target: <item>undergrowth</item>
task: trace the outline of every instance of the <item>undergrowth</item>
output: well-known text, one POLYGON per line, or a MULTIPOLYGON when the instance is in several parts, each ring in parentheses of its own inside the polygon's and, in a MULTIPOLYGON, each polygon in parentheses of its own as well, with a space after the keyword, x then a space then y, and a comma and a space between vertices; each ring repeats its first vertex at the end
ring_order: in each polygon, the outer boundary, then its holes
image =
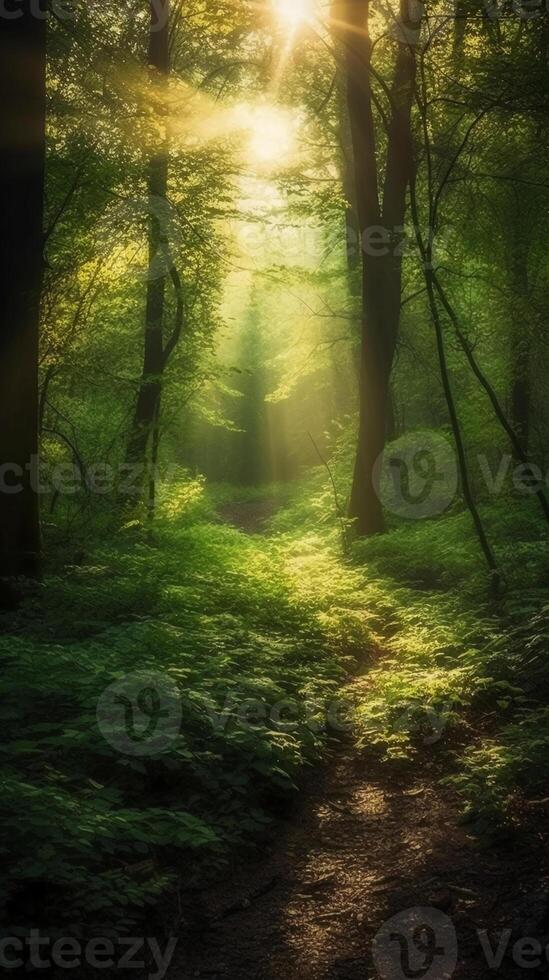
MULTIPOLYGON (((66 933, 125 931, 170 888, 195 886, 222 867, 233 849, 263 840, 271 818, 292 793, 301 771, 320 757, 330 732, 353 731, 360 747, 403 765, 420 749, 447 743, 457 755, 452 780, 463 797, 467 817, 487 835, 520 821, 521 803, 547 792, 545 756, 549 741, 549 620, 547 539, 529 505, 506 501, 484 513, 507 583, 506 597, 498 606, 489 602, 486 578, 467 514, 457 512, 440 519, 392 528, 385 536, 352 544, 338 514, 325 471, 319 468, 303 484, 284 489, 283 503, 265 536, 247 535, 221 522, 215 510, 232 499, 227 486, 207 493, 200 479, 164 488, 152 537, 137 520, 125 522, 115 534, 89 535, 78 558, 50 570, 41 589, 18 613, 4 616, 0 661, 3 678, 0 817, 7 829, 0 914, 13 932, 24 922, 66 933), (112 736, 123 721, 102 718, 100 706, 116 684, 127 710, 137 708, 123 692, 128 679, 145 691, 168 684, 181 713, 167 743, 152 752, 128 751, 112 736)), ((232 500, 250 501, 250 492, 233 491, 232 500)))
MULTIPOLYGON (((547 529, 538 516, 537 501, 506 498, 483 506, 483 516, 505 580, 505 594, 498 604, 489 599, 488 580, 468 513, 459 510, 436 519, 391 526, 385 535, 351 543, 335 581, 352 578, 354 594, 358 594, 368 630, 370 648, 380 650, 379 658, 352 686, 354 728, 359 746, 379 752, 384 759, 405 763, 414 759, 418 750, 445 744, 451 748, 456 759, 450 779, 463 797, 465 814, 477 832, 489 838, 520 824, 529 800, 549 790, 549 776, 544 754, 549 744, 549 562, 547 529)), ((317 527, 318 549, 341 553, 342 536, 334 515, 333 493, 324 473, 309 474, 306 491, 274 521, 281 531, 300 540, 299 527, 308 524, 317 527)))
POLYGON ((177 879, 185 889, 222 865, 230 849, 261 837, 278 802, 292 792, 298 772, 319 756, 326 737, 325 706, 341 685, 348 659, 341 626, 298 590, 275 545, 218 523, 200 488, 186 486, 165 495, 153 540, 148 540, 139 525, 131 521, 112 544, 106 541, 75 566, 46 577, 41 593, 5 622, 0 652, 3 679, 0 817, 8 832, 3 853, 2 919, 13 929, 30 920, 55 931, 87 929, 125 929, 177 879), (182 715, 178 734, 154 755, 121 752, 97 719, 103 693, 137 675, 145 688, 159 677, 177 687, 182 715))

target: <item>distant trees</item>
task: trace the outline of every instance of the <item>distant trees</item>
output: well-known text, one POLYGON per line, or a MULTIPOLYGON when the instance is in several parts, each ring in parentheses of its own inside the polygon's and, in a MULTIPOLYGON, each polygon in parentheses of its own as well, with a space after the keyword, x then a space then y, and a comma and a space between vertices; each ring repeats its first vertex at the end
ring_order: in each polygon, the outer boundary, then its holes
POLYGON ((259 485, 264 482, 268 472, 269 448, 265 398, 268 393, 268 382, 266 360, 268 346, 261 318, 261 311, 257 301, 257 288, 252 288, 249 309, 246 313, 240 338, 239 360, 243 370, 235 384, 240 395, 236 404, 236 418, 240 431, 235 442, 235 463, 238 482, 244 485, 259 485))
POLYGON ((17 17, 0 17, 0 514, 0 575, 37 577, 40 569, 39 501, 35 481, 38 451, 38 357, 40 300, 43 271, 43 233, 46 83, 46 4, 22 0, 17 6, 17 17))
MULTIPOLYGON (((528 451, 531 441, 532 381, 533 320, 535 315, 532 305, 533 298, 530 277, 537 221, 530 188, 523 188, 518 182, 510 188, 507 218, 508 258, 507 263, 508 277, 511 290, 510 303, 511 324, 510 329, 510 371, 511 377, 510 394, 511 416, 515 431, 525 451, 528 451)), ((536 200, 538 207, 541 202, 536 200)))
MULTIPOLYGON (((160 450, 160 429, 166 453, 169 436, 180 441, 183 408, 212 372, 212 338, 219 322, 218 301, 222 255, 222 210, 231 206, 225 151, 207 136, 195 140, 196 120, 210 99, 205 91, 189 99, 199 79, 206 74, 220 28, 214 14, 204 23, 199 0, 150 0, 147 19, 141 17, 143 4, 132 7, 107 1, 78 8, 77 15, 50 22, 49 37, 49 126, 47 197, 48 258, 41 349, 41 403, 43 422, 43 468, 76 465, 79 485, 88 487, 87 492, 55 494, 55 522, 64 525, 106 509, 113 501, 88 489, 95 465, 114 471, 115 501, 155 504, 154 460, 160 450)), ((112 507, 112 518, 119 520, 118 506, 112 507)))
MULTIPOLYGON (((85 484, 90 463, 131 464, 149 481, 136 488, 153 508, 162 411, 162 451, 189 465, 182 420, 206 380, 212 381, 211 405, 196 404, 196 416, 213 429, 230 406, 218 432, 240 428, 241 478, 252 482, 263 477, 255 446, 266 439, 264 425, 282 431, 290 392, 305 391, 314 366, 325 426, 334 430, 354 400, 354 384, 348 383, 360 311, 359 422, 350 511, 360 536, 385 530, 377 466, 395 424, 446 426, 453 413, 462 431, 462 471, 484 441, 486 418, 502 430, 502 443, 521 466, 539 458, 547 427, 542 376, 548 350, 544 327, 549 293, 544 232, 548 184, 537 170, 548 160, 547 39, 543 18, 489 24, 466 20, 471 4, 460 2, 460 21, 443 25, 417 2, 385 7, 372 0, 332 0, 329 18, 305 20, 298 31, 277 24, 270 10, 226 0, 211 5, 206 18, 200 0, 148 0, 148 21, 109 0, 49 24, 49 145, 45 234, 43 225, 46 14, 36 4, 20 1, 16 18, 0 18, 0 306, 0 575, 38 575, 40 548, 38 499, 30 478, 38 453, 37 415, 43 423, 43 460, 75 461, 85 484), (216 348, 214 337, 228 307, 221 288, 237 262, 229 247, 244 173, 254 171, 238 145, 236 105, 253 100, 260 107, 271 100, 309 112, 316 139, 308 139, 308 164, 288 168, 277 187, 293 219, 339 229, 345 208, 351 248, 307 273, 301 302, 319 322, 313 350, 299 364, 294 352, 307 346, 299 335, 283 359, 262 356, 274 328, 266 313, 237 307, 238 356, 255 368, 234 378, 216 348), (330 405, 325 393, 336 387, 327 366, 331 350, 344 376, 344 407, 330 405), (41 398, 37 396, 39 306, 45 244, 48 250, 41 357, 41 398), (277 30, 286 32, 276 87, 272 80, 277 30), (443 388, 455 399, 452 412, 444 405, 443 388), (445 357, 442 383, 436 347, 445 357), (328 291, 330 302, 308 302, 328 291), (276 394, 264 411, 265 391, 276 394), (420 224, 425 255, 417 244, 420 224)), ((284 283, 299 270, 272 247, 273 281, 284 283)), ((289 432, 307 429, 302 412, 289 407, 289 432)), ((65 508, 77 521, 80 504, 75 495, 65 508)), ((223 478, 224 455, 215 453, 216 474, 223 478)), ((480 499, 479 483, 471 473, 471 496, 480 499)), ((249 224, 270 221, 251 210, 249 224)), ((277 186, 275 168, 265 181, 277 186)), ((538 490, 545 515, 549 506, 538 490)))

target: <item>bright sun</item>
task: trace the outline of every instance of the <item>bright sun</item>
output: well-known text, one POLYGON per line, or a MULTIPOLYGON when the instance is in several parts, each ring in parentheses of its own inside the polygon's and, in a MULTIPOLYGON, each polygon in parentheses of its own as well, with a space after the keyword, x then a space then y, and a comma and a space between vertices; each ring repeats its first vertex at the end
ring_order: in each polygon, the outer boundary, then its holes
POLYGON ((248 135, 246 146, 248 163, 256 170, 265 171, 280 169, 293 163, 297 153, 298 135, 300 120, 296 113, 268 102, 254 104, 242 104, 236 108, 234 115, 235 128, 245 131, 248 135))
POLYGON ((291 161, 296 149, 296 131, 295 123, 289 113, 275 107, 265 106, 259 106, 253 111, 251 121, 249 150, 251 160, 261 167, 266 168, 270 166, 285 166, 291 161))
POLYGON ((296 31, 300 25, 313 19, 314 13, 314 0, 273 0, 275 11, 279 19, 285 23, 292 31, 296 31))

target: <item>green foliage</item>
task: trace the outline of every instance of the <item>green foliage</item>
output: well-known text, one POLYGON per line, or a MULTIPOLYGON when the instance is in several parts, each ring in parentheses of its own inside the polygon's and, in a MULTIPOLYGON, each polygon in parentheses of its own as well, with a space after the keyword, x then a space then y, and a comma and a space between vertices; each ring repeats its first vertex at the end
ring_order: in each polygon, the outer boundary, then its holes
MULTIPOLYGON (((341 541, 327 474, 320 469, 308 476, 300 493, 273 522, 302 554, 307 539, 316 554, 305 577, 313 594, 322 596, 323 583, 330 583, 329 618, 336 616, 342 589, 347 621, 352 614, 361 621, 360 640, 367 636, 370 649, 377 653, 367 672, 355 679, 350 691, 357 742, 365 750, 374 750, 384 758, 402 763, 416 759, 419 749, 435 751, 438 746, 471 743, 471 747, 456 756, 457 775, 452 777, 479 832, 490 834, 513 820, 518 797, 547 790, 549 781, 545 759, 549 687, 549 631, 547 534, 534 500, 503 499, 484 508, 483 516, 490 536, 498 545, 498 557, 506 582, 506 595, 496 607, 489 601, 485 573, 468 512, 459 512, 441 519, 403 524, 382 536, 354 543, 346 564, 341 562, 341 541), (299 528, 314 525, 318 533, 304 538, 299 528), (475 738, 477 728, 491 733, 486 740, 475 738)), ((344 461, 336 454, 334 463, 337 476, 344 461)))
POLYGON ((379 746, 388 757, 409 758, 419 744, 436 744, 440 738, 473 737, 477 726, 493 730, 485 746, 473 746, 458 763, 461 774, 455 779, 467 802, 480 815, 479 830, 494 824, 496 809, 501 823, 511 811, 515 794, 548 784, 547 768, 540 765, 549 677, 547 654, 549 634, 545 587, 547 575, 546 533, 532 504, 521 509, 506 502, 485 511, 485 519, 493 539, 499 542, 499 559, 507 581, 507 594, 497 609, 489 605, 478 549, 466 514, 400 529, 358 547, 356 554, 379 574, 391 576, 398 588, 391 592, 396 605, 382 662, 357 688, 364 693, 357 709, 361 743, 379 746))
POLYGON ((41 595, 5 625, 0 651, 3 680, 1 774, 3 789, 0 812, 10 845, 2 855, 6 883, 1 894, 4 917, 14 924, 35 893, 46 896, 52 922, 61 927, 106 923, 123 928, 178 875, 187 884, 220 865, 229 847, 240 846, 262 833, 275 799, 288 796, 303 765, 317 758, 325 739, 324 708, 340 686, 344 668, 336 650, 333 618, 326 622, 321 612, 326 597, 314 603, 296 587, 300 572, 296 557, 286 564, 282 549, 262 539, 252 539, 206 518, 207 504, 190 485, 171 490, 152 544, 137 527, 126 528, 114 545, 99 546, 88 563, 46 580, 41 595), (125 756, 105 741, 96 719, 98 699, 109 685, 137 671, 161 673, 178 686, 183 714, 180 735, 163 754, 149 758, 125 756), (295 708, 291 725, 280 724, 271 709, 288 700, 295 708), (253 718, 258 704, 265 707, 265 717, 253 718))
MULTIPOLYGON (((344 246, 356 214, 351 141, 327 23, 288 35, 267 4, 190 1, 171 26, 172 73, 166 99, 153 98, 147 55, 147 12, 108 1, 77 5, 77 18, 53 18, 49 29, 45 271, 40 367, 41 455, 45 470, 75 462, 84 486, 72 496, 52 487, 42 500, 50 567, 40 595, 5 620, 0 655, 3 681, 0 818, 7 829, 0 908, 8 924, 48 915, 57 928, 127 927, 179 879, 190 885, 220 868, 230 849, 261 838, 271 814, 293 792, 301 769, 319 757, 326 740, 326 714, 336 700, 352 715, 359 747, 402 764, 449 738, 456 751, 455 784, 477 829, 486 834, 514 822, 523 799, 545 792, 549 727, 549 558, 535 500, 521 500, 508 472, 500 498, 490 494, 482 462, 495 474, 508 443, 467 363, 451 322, 444 317, 449 372, 471 468, 471 482, 505 579, 506 595, 498 607, 488 602, 483 559, 461 499, 444 518, 402 525, 388 515, 389 534, 354 543, 346 516, 356 442, 357 341, 361 323, 359 262, 344 246), (157 153, 164 125, 169 132, 169 249, 182 282, 185 324, 162 383, 159 468, 175 466, 168 481, 158 480, 154 524, 141 501, 121 518, 116 494, 93 493, 85 482, 96 464, 121 470, 140 379, 149 254, 148 156, 157 153), (113 747, 97 723, 97 703, 114 681, 158 672, 178 689, 182 715, 179 734, 161 754, 133 757, 113 747), (237 120, 242 102, 259 111, 276 98, 303 120, 301 153, 284 175, 254 163, 237 120), (216 520, 214 509, 273 501, 282 505, 269 524, 270 538, 250 537, 216 520), (199 473, 246 482, 296 479, 296 483, 261 488, 206 487, 199 473), (358 663, 365 671, 343 692, 358 663), (279 717, 290 705, 291 725, 279 717)), ((433 224, 432 182, 437 186, 436 270, 476 357, 505 408, 516 400, 518 381, 527 381, 531 457, 545 468, 547 426, 547 190, 538 178, 546 147, 547 44, 540 20, 506 17, 493 44, 483 19, 437 37, 435 61, 426 56, 413 109, 419 225, 433 224), (429 108, 425 128, 417 115, 422 103, 429 108), (462 103, 466 91, 476 122, 462 103)), ((395 429, 446 432, 448 422, 422 271, 413 245, 404 257, 402 321, 392 383, 395 429)), ((378 16, 372 19, 376 76, 382 83, 374 105, 377 158, 387 155, 385 94, 393 88, 394 37, 378 16)), ((174 293, 168 280, 162 329, 166 341, 175 321, 174 293)))
MULTIPOLYGON (((351 716, 359 746, 400 764, 414 759, 420 747, 434 752, 439 744, 470 741, 477 725, 488 734, 465 750, 453 778, 475 827, 484 834, 513 821, 518 797, 544 791, 547 730, 549 610, 543 599, 548 566, 538 521, 526 505, 511 516, 507 504, 486 510, 485 519, 500 543, 499 556, 508 579, 508 593, 501 607, 490 606, 476 544, 465 513, 396 528, 385 536, 354 544, 345 554, 330 479, 320 466, 299 486, 284 491, 285 507, 270 520, 270 537, 248 536, 216 520, 212 508, 254 502, 252 491, 219 487, 206 494, 201 479, 160 486, 154 536, 136 520, 127 522, 112 539, 105 537, 81 563, 48 575, 40 595, 7 620, 0 648, 3 682, 0 816, 10 832, 10 847, 2 854, 7 873, 1 902, 6 920, 36 915, 30 895, 46 895, 52 923, 75 929, 83 920, 92 927, 108 922, 123 930, 180 878, 187 886, 220 868, 230 849, 261 839, 274 808, 292 792, 302 767, 319 758, 329 730, 325 722, 335 702, 351 716), (178 687, 182 711, 180 734, 161 755, 129 757, 106 742, 97 722, 97 703, 109 685, 137 672, 161 674, 178 687)), ((334 469, 337 480, 346 463, 335 454, 334 469)), ((254 497, 263 504, 274 497, 265 490, 254 497)))
POLYGON ((546 706, 549 693, 549 607, 545 605, 532 612, 540 598, 534 593, 523 597, 520 607, 513 609, 514 618, 520 615, 520 624, 507 630, 498 637, 492 646, 487 666, 491 675, 487 680, 487 691, 492 694, 490 707, 495 731, 468 748, 461 760, 460 771, 451 779, 468 802, 467 817, 484 834, 497 832, 503 827, 520 822, 521 801, 546 792, 548 783, 546 758, 549 745, 549 713, 546 706))
MULTIPOLYGON (((464 818, 477 832, 490 840, 509 828, 519 826, 524 817, 524 802, 541 795, 546 796, 548 784, 547 769, 547 753, 549 749, 549 709, 531 705, 517 711, 513 721, 502 728, 495 737, 482 739, 480 743, 470 747, 461 758, 459 772, 448 780, 457 788, 467 802, 464 818)), ((496 703, 501 713, 508 712, 510 701, 506 696, 496 703)))

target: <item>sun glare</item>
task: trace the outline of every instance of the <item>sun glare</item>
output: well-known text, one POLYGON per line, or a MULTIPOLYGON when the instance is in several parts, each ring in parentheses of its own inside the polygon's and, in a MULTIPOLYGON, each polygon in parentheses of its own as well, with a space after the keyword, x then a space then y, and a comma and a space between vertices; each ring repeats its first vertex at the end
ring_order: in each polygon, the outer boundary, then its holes
POLYGON ((260 104, 253 106, 241 107, 243 125, 249 135, 247 147, 247 158, 250 165, 260 171, 270 171, 290 165, 295 159, 297 152, 297 140, 299 121, 295 114, 286 109, 269 104, 260 104))
POLYGON ((296 31, 303 24, 312 20, 314 13, 313 0, 273 0, 275 12, 279 20, 289 27, 291 31, 296 31))

